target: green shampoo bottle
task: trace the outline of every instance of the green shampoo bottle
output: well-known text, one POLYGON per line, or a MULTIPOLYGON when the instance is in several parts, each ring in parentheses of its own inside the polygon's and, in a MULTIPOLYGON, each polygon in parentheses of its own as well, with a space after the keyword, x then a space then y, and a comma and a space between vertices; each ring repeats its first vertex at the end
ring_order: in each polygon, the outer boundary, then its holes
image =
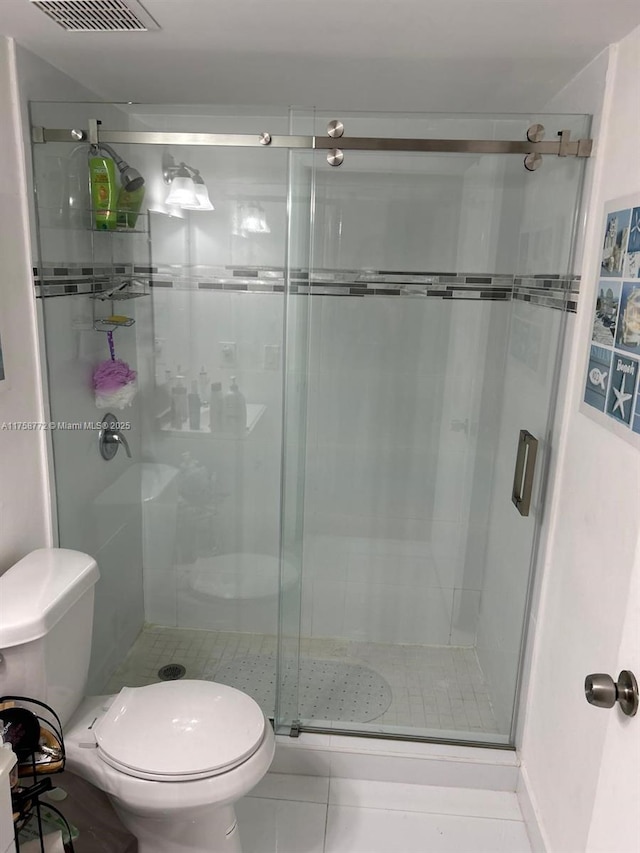
POLYGON ((117 224, 119 228, 123 228, 134 229, 136 225, 145 194, 145 187, 144 185, 131 192, 126 191, 124 188, 120 188, 117 200, 117 224))
POLYGON ((96 155, 90 155, 89 162, 90 183, 92 204, 95 226, 99 230, 114 230, 117 225, 117 210, 116 201, 118 185, 115 163, 111 158, 96 155))

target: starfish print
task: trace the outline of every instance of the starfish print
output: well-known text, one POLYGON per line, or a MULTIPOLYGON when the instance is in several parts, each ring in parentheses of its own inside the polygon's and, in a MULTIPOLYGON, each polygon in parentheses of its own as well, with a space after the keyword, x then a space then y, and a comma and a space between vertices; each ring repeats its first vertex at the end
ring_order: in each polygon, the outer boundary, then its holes
POLYGON ((613 392, 616 397, 616 401, 611 412, 615 412, 619 408, 622 419, 625 419, 624 405, 626 401, 631 399, 633 395, 625 392, 625 385, 626 375, 623 374, 621 384, 619 390, 613 387, 613 392))

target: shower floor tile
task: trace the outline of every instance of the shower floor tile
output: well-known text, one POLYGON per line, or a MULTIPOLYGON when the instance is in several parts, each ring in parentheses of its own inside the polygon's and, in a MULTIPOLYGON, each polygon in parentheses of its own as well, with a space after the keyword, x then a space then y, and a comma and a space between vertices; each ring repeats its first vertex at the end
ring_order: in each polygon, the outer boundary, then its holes
MULTIPOLYGON (((366 727, 396 727, 458 731, 494 735, 499 733, 487 687, 474 649, 466 647, 440 646, 406 646, 365 643, 345 640, 305 638, 301 640, 301 659, 310 665, 321 661, 323 670, 330 672, 330 662, 370 668, 389 685, 392 700, 384 712, 368 722, 366 727)), ((109 693, 117 692, 124 686, 141 686, 159 681, 158 670, 166 664, 182 664, 185 668, 185 678, 216 680, 216 674, 233 672, 233 663, 245 660, 266 668, 273 666, 274 678, 277 641, 276 636, 186 629, 146 625, 123 662, 104 688, 109 693)), ((268 716, 273 716, 273 688, 265 689, 270 680, 263 675, 256 682, 253 694, 268 716)), ((326 721, 309 716, 317 724, 325 723, 339 726, 341 720, 334 715, 326 721)), ((252 694, 245 676, 241 688, 252 694)), ((353 725, 356 720, 345 717, 343 721, 353 725)))

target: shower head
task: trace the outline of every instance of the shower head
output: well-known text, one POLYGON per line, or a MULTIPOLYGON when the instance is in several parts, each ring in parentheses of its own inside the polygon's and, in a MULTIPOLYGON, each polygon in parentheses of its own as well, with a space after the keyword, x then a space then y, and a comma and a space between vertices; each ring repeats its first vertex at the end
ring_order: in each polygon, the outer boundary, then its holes
POLYGON ((133 192, 143 186, 145 181, 139 171, 130 165, 116 153, 114 149, 109 145, 100 142, 99 147, 108 153, 114 161, 120 173, 123 188, 128 192, 133 192))

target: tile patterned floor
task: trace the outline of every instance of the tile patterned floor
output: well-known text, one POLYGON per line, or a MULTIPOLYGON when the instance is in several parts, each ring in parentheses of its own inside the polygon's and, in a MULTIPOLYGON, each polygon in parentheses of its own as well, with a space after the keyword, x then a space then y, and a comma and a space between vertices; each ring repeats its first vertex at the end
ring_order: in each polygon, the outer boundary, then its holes
POLYGON ((531 849, 515 793, 482 790, 367 781, 354 779, 268 774, 251 793, 237 804, 239 832, 245 853, 391 853, 519 853, 530 853, 531 849))
MULTIPOLYGON (((373 721, 382 716, 389 708, 393 699, 392 691, 385 679, 370 667, 344 660, 311 658, 302 656, 299 660, 287 660, 281 676, 282 689, 290 694, 296 691, 299 697, 299 710, 297 715, 302 719, 325 720, 358 723, 373 721)), ((231 685, 250 695, 266 710, 274 709, 276 704, 277 680, 274 676, 274 656, 247 654, 225 663, 215 663, 211 670, 204 669, 203 678, 231 685)))
MULTIPOLYGON (((466 732, 476 735, 499 733, 489 695, 474 648, 446 646, 398 646, 339 640, 302 639, 301 654, 303 658, 354 663, 369 667, 385 679, 391 688, 393 699, 387 711, 375 719, 375 725, 387 728, 402 727, 443 731, 466 732)), ((158 681, 158 669, 165 664, 178 663, 186 667, 186 678, 215 678, 218 669, 225 670, 233 660, 251 655, 273 660, 275 669, 276 636, 145 626, 126 659, 104 688, 108 693, 117 692, 124 686, 140 686, 158 681)), ((272 717, 274 708, 264 707, 265 712, 272 717)))

